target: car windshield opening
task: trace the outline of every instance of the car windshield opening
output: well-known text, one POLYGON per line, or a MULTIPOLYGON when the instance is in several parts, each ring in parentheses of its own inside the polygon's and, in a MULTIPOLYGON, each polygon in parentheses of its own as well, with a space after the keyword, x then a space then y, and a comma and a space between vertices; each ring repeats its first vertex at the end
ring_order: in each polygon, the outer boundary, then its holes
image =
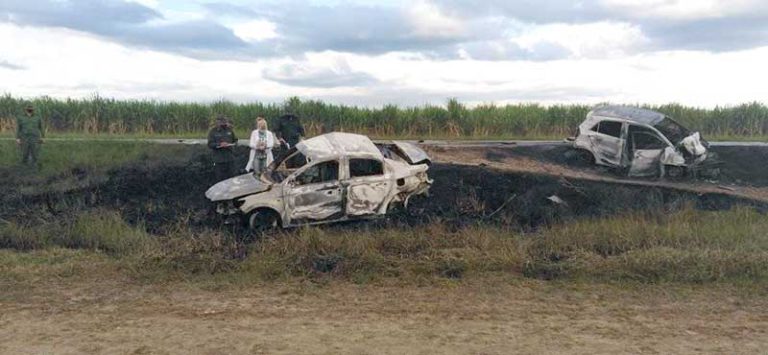
POLYGON ((306 157, 299 151, 295 147, 286 153, 286 155, 282 158, 273 162, 268 169, 266 174, 264 174, 268 179, 275 183, 280 183, 298 169, 304 166, 307 162, 306 157))
POLYGON ((675 121, 667 117, 666 116, 663 120, 654 126, 657 129, 675 145, 679 144, 683 139, 691 135, 690 131, 675 121))

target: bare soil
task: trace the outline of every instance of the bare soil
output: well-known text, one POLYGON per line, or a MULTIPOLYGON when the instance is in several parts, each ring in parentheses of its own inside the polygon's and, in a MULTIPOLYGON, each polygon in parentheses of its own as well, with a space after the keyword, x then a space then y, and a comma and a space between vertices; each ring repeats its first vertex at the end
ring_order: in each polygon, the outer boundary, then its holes
POLYGON ((55 353, 60 354, 403 354, 510 354, 573 353, 596 354, 695 354, 704 353, 759 354, 768 347, 768 305, 763 290, 745 292, 717 286, 632 286, 628 288, 606 285, 588 285, 494 280, 429 287, 365 286, 337 283, 324 285, 298 284, 207 290, 185 284, 143 286, 114 281, 48 283, 19 292, 5 288, 0 292, 0 353, 15 354, 55 353))

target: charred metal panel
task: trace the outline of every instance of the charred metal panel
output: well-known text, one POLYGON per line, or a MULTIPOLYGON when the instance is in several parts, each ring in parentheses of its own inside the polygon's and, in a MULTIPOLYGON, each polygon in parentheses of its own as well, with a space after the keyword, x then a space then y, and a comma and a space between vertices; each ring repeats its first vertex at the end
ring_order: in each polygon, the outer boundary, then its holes
POLYGON ((595 134, 590 136, 591 144, 596 160, 610 164, 617 165, 621 165, 622 156, 624 144, 624 140, 623 139, 600 134, 595 134))
POLYGON ((697 157, 703 155, 707 153, 706 147, 702 144, 701 140, 700 133, 697 132, 683 139, 681 143, 682 145, 692 156, 697 157))
POLYGON ((658 176, 661 170, 660 160, 664 150, 658 149, 660 150, 635 150, 629 172, 629 176, 639 177, 642 176, 658 176))
POLYGON ((230 200, 235 198, 265 191, 270 189, 270 185, 260 180, 253 174, 245 174, 219 182, 207 190, 205 196, 212 201, 219 201, 230 200))
POLYGON ((402 153, 404 159, 405 159, 411 164, 418 164, 431 161, 431 160, 427 153, 422 149, 411 143, 398 141, 392 141, 393 145, 402 153))
POLYGON ((297 144, 297 149, 301 151, 306 157, 312 161, 326 160, 346 156, 356 156, 361 157, 365 156, 375 158, 380 160, 384 158, 381 153, 371 140, 365 136, 355 134, 334 132, 322 135, 305 140, 297 144))
POLYGON ((660 159, 662 164, 666 165, 677 166, 683 166, 687 163, 683 155, 672 147, 668 147, 663 152, 660 159))
POLYGON ((343 202, 343 198, 341 185, 337 182, 323 184, 316 184, 294 187, 288 192, 286 209, 290 220, 323 220, 342 212, 343 202))
POLYGON ((346 210, 347 214, 352 216, 356 216, 379 213, 383 204, 391 194, 392 190, 392 183, 389 179, 382 176, 378 178, 374 178, 353 180, 348 187, 346 210))

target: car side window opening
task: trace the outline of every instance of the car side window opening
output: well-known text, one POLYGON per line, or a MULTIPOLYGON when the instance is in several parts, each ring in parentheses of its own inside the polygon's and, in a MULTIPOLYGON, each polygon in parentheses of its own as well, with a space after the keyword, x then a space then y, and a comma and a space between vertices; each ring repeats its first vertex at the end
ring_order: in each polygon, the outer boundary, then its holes
POLYGON ((354 178, 356 177, 375 176, 384 174, 382 162, 378 160, 372 159, 350 159, 349 161, 350 177, 354 178))
POLYGON ((635 150, 655 150, 664 149, 666 146, 662 140, 658 138, 658 136, 654 134, 646 132, 636 132, 632 134, 633 146, 635 150))
POLYGON ((338 180, 339 165, 338 161, 326 161, 310 167, 297 176, 295 180, 297 186, 320 183, 329 182, 338 180))
POLYGON ((621 138, 622 125, 624 125, 620 122, 612 121, 602 121, 592 130, 596 130, 599 133, 603 134, 617 138, 621 138))

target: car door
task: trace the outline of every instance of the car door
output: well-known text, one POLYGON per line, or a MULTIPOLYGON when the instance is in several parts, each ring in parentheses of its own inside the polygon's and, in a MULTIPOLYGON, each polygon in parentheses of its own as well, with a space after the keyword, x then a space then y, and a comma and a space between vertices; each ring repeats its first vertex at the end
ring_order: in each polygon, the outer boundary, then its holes
POLYGON ((629 176, 658 176, 661 172, 661 158, 665 149, 669 147, 669 144, 653 131, 644 127, 634 126, 630 126, 628 135, 629 153, 631 160, 629 172, 629 176))
POLYGON ((344 184, 347 192, 346 211, 349 216, 358 216, 385 213, 382 210, 383 205, 393 188, 391 178, 386 172, 384 162, 378 159, 362 158, 353 158, 348 160, 349 174, 344 184))
POLYGON ((298 171, 286 181, 284 197, 287 213, 291 224, 308 223, 327 220, 335 220, 343 217, 343 200, 342 187, 339 178, 339 162, 335 159, 314 164, 298 171))
POLYGON ((622 157, 624 149, 624 139, 623 137, 624 123, 616 121, 605 120, 600 122, 592 128, 593 133, 589 136, 593 148, 593 152, 597 161, 603 164, 618 166, 622 166, 622 157))

